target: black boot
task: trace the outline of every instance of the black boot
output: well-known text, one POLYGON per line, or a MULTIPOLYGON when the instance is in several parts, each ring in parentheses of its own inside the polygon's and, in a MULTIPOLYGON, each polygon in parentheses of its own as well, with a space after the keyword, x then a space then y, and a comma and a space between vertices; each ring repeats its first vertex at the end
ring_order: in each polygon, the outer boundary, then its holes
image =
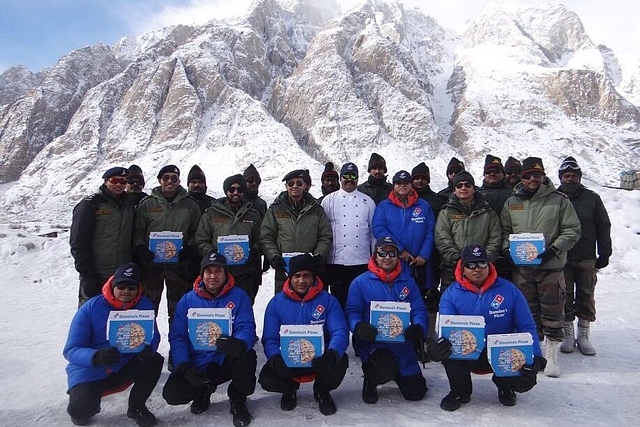
POLYGON ((499 389, 498 391, 499 397, 499 401, 505 406, 515 406, 517 401, 517 399, 516 395, 514 391, 509 389, 499 389))
POLYGON ((155 426, 158 422, 154 414, 149 411, 143 403, 142 405, 130 406, 127 412, 127 416, 132 419, 136 422, 138 426, 143 427, 150 427, 155 426))
POLYGON ((212 392, 207 389, 197 395, 192 402, 190 407, 191 413, 196 415, 204 412, 208 410, 210 405, 210 397, 212 392))
POLYGON ((377 387, 375 383, 374 383, 365 376, 363 384, 362 394, 362 398, 365 403, 369 404, 373 404, 377 403, 378 399, 377 387))
POLYGON ((292 388, 294 389, 289 389, 285 390, 282 394, 280 405, 281 409, 285 411, 291 411, 296 408, 297 404, 297 388, 292 388))
POLYGON ((314 398, 318 403, 320 412, 324 415, 330 415, 335 414, 337 410, 336 405, 331 396, 329 392, 322 392, 314 391, 314 398))
POLYGON ((467 395, 461 396, 451 391, 448 395, 443 398, 439 406, 444 410, 449 411, 454 411, 460 408, 462 404, 470 402, 470 396, 467 395))
POLYGON ((246 405, 246 401, 237 399, 235 400, 230 400, 230 411, 233 416, 233 425, 237 427, 250 425, 251 420, 251 415, 248 410, 246 405))

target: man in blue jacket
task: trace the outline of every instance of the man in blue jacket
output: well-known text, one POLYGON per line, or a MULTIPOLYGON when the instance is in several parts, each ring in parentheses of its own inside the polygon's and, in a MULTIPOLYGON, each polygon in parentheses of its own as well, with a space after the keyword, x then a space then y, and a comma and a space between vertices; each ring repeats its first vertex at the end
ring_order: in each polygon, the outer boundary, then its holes
POLYGON ((82 305, 72 320, 66 344, 63 351, 64 356, 69 362, 67 369, 69 402, 67 411, 75 425, 87 425, 95 414, 99 413, 102 396, 121 391, 133 384, 129 397, 128 417, 133 419, 139 426, 147 427, 157 425, 157 419, 146 407, 145 403, 156 385, 161 373, 164 359, 157 351, 160 335, 155 322, 153 336, 132 344, 140 350, 139 352, 122 352, 108 342, 107 329, 109 316, 112 311, 137 310, 153 310, 154 306, 150 300, 142 296, 141 275, 139 268, 134 263, 122 264, 102 287, 102 294, 92 298, 82 305))
POLYGON ((397 242, 390 236, 382 236, 376 240, 375 251, 368 265, 368 271, 355 278, 350 287, 345 310, 349 327, 356 337, 356 350, 361 359, 364 378, 362 396, 364 403, 375 404, 378 400, 377 385, 395 380, 405 400, 416 401, 421 400, 427 392, 426 381, 419 367, 416 349, 420 347, 426 335, 428 324, 426 308, 415 282, 410 276, 401 274, 403 266, 399 261, 400 248, 397 242), (410 304, 410 324, 403 332, 404 342, 379 342, 375 340, 379 330, 370 323, 370 309, 372 301, 381 302, 402 302, 410 304))
MULTIPOLYGON (((525 297, 514 284, 497 276, 496 269, 490 262, 485 247, 475 244, 465 246, 455 271, 456 280, 443 294, 440 303, 440 315, 466 315, 483 316, 485 320, 484 336, 492 334, 521 333, 529 332, 533 339, 533 364, 523 366, 520 376, 506 377, 498 377, 494 375, 492 379, 498 388, 499 401, 506 406, 514 406, 516 402, 516 392, 527 392, 536 384, 537 371, 544 370, 547 361, 543 358, 538 336, 536 332, 536 325, 530 312, 525 297)), ((450 360, 451 344, 446 338, 439 338, 428 350, 433 361, 442 361, 452 390, 441 401, 441 408, 448 411, 455 411, 464 403, 469 403, 472 392, 471 372, 492 372, 487 356, 486 346, 478 360, 450 360)))
POLYGON ((283 290, 273 297, 267 306, 265 313, 262 343, 268 361, 261 370, 259 381, 264 390, 282 393, 281 409, 287 411, 293 410, 297 405, 296 394, 301 382, 313 381, 314 398, 319 404, 320 412, 325 415, 335 414, 337 408, 329 392, 342 384, 348 365, 348 358, 345 353, 349 340, 349 332, 342 309, 336 298, 323 289, 324 285, 317 274, 321 261, 309 254, 294 256, 290 261, 290 276, 284 283, 283 290), (324 340, 324 353, 312 359, 310 368, 287 367, 280 348, 280 328, 284 325, 322 325, 324 340))
POLYGON ((212 249, 201 261, 201 273, 194 283, 193 290, 184 295, 177 305, 174 319, 169 331, 170 355, 175 369, 169 377, 163 389, 163 398, 171 405, 179 405, 191 402, 191 412, 196 415, 204 412, 210 407, 210 396, 216 390, 217 386, 230 380, 228 391, 234 426, 246 426, 252 421, 246 405, 246 398, 254 392, 256 383, 255 374, 257 363, 257 356, 253 348, 256 338, 256 327, 249 295, 243 290, 234 286, 233 276, 228 272, 225 257, 212 249), (196 350, 190 338, 188 316, 189 310, 196 308, 231 308, 232 334, 213 337, 216 345, 210 350, 196 350))

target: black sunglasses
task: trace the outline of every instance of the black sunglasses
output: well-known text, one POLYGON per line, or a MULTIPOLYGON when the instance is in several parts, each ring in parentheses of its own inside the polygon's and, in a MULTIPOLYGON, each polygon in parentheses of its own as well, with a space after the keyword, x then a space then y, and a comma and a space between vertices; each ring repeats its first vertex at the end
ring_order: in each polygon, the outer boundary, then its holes
POLYGON ((139 286, 135 284, 131 283, 120 283, 115 286, 117 289, 122 291, 123 290, 127 289, 130 291, 134 291, 138 290, 139 286))
POLYGON ((232 194, 235 193, 242 194, 246 191, 240 187, 233 187, 233 186, 229 188, 228 192, 232 194))
POLYGON ((478 268, 481 269, 483 269, 487 267, 488 266, 488 262, 470 262, 465 264, 464 263, 464 267, 468 269, 474 270, 478 268))
POLYGON ((397 256, 397 251, 393 250, 388 251, 382 250, 378 250, 377 253, 378 256, 382 258, 388 257, 392 258, 396 258, 397 256))
POLYGON ((532 178, 532 177, 538 179, 542 178, 543 177, 543 173, 539 172, 527 172, 529 173, 522 174, 521 177, 523 179, 528 180, 532 178))
POLYGON ((462 189, 463 187, 469 189, 473 187, 474 186, 470 183, 466 182, 461 182, 457 184, 456 184, 455 188, 458 189, 462 189))
POLYGON ((304 185, 303 181, 289 181, 288 183, 287 181, 287 186, 291 188, 292 187, 296 186, 297 187, 301 187, 304 185))

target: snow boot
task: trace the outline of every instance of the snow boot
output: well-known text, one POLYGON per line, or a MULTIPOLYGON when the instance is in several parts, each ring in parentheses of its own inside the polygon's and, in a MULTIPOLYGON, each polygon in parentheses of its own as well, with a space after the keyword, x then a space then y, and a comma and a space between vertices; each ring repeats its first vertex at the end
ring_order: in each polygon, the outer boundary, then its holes
POLYGON ((577 344, 578 348, 583 355, 591 356, 596 354, 596 350, 589 340, 590 326, 590 321, 583 319, 578 319, 578 335, 577 344))
POLYGON ((460 408, 463 403, 470 403, 470 396, 466 395, 465 396, 461 396, 451 391, 441 400, 440 406, 443 410, 450 411, 454 411, 460 408))
POLYGON ((543 351, 546 359, 547 363, 546 367, 544 371, 546 376, 555 378, 560 376, 560 367, 558 363, 558 356, 559 350, 561 343, 560 341, 552 341, 547 338, 545 340, 546 344, 543 351))
POLYGON ((377 387, 376 384, 365 376, 363 383, 362 396, 363 401, 368 404, 373 404, 377 403, 378 399, 377 387))
POLYGON ((563 329, 564 339, 560 347, 560 351, 564 353, 571 353, 574 351, 576 343, 574 321, 565 321, 563 329))
POLYGON ((324 392, 314 391, 314 398, 318 403, 320 412, 324 415, 331 415, 336 413, 337 409, 336 405, 331 396, 329 392, 324 392))
POLYGON ((250 424, 251 420, 251 415, 248 410, 246 404, 246 399, 231 399, 230 402, 230 412, 233 418, 233 425, 237 427, 246 426, 250 424))
POLYGON ((143 427, 150 427, 154 426, 159 423, 154 414, 149 411, 144 404, 143 405, 131 406, 128 409, 127 413, 127 417, 134 420, 138 426, 143 427))
POLYGON ((502 405, 507 406, 515 406, 517 402, 517 397, 514 391, 510 389, 498 389, 498 395, 499 401, 502 405))

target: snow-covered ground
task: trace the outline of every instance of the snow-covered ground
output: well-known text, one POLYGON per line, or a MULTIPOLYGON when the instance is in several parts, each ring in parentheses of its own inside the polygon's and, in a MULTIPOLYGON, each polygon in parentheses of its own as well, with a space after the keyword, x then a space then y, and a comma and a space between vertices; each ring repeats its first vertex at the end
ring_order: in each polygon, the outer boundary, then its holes
MULTIPOLYGON (((636 272, 640 257, 640 192, 594 187, 601 195, 612 219, 614 252, 610 265, 601 272, 596 290, 598 318, 592 329, 592 340, 598 352, 593 358, 578 353, 560 355, 562 376, 554 379, 540 375, 538 385, 528 393, 518 395, 518 405, 504 408, 497 400, 497 392, 489 376, 474 376, 474 392, 471 402, 452 414, 441 410, 438 402, 450 391, 443 367, 438 363, 428 363, 423 371, 429 387, 427 397, 421 402, 405 402, 393 383, 379 387, 380 399, 376 405, 366 405, 361 399, 362 374, 359 361, 349 348, 350 367, 343 383, 333 394, 339 412, 329 417, 320 414, 313 399, 310 385, 303 385, 298 395, 299 405, 293 412, 282 412, 279 407, 279 395, 264 392, 259 385, 248 404, 256 426, 315 425, 354 426, 466 425, 470 426, 521 425, 587 425, 634 426, 640 413, 640 294, 636 272)), ((68 224, 71 218, 59 218, 57 223, 12 223, 10 218, 0 218, 0 259, 3 265, 0 280, 1 307, 0 314, 0 426, 48 426, 71 425, 66 412, 67 403, 65 365, 62 351, 70 321, 76 309, 78 283, 68 245, 68 234, 57 224, 68 224), (51 231, 59 231, 58 237, 38 236, 51 231)), ((168 406, 161 397, 161 390, 168 376, 166 368, 147 405, 166 426, 231 425, 225 385, 213 395, 212 406, 206 413, 196 416, 191 414, 188 406, 168 406)), ((103 399, 101 412, 93 419, 96 426, 119 426, 136 425, 125 416, 128 391, 103 399)), ((264 276, 264 284, 254 308, 260 336, 264 309, 273 292, 271 272, 264 276)), ((166 308, 162 310, 158 319, 162 339, 160 350, 163 355, 168 355, 166 308)), ((261 346, 257 343, 259 369, 265 361, 261 346)))

